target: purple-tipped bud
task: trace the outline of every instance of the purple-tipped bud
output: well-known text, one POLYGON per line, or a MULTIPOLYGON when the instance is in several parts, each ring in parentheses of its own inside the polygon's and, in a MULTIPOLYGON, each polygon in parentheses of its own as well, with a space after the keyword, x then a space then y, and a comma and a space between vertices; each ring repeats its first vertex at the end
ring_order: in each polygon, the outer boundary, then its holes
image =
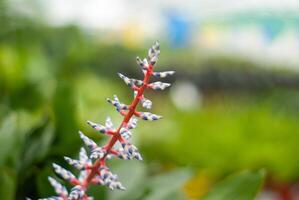
POLYGON ((53 162, 53 166, 54 170, 58 176, 59 175, 62 178, 68 181, 71 181, 75 179, 75 176, 69 171, 54 163, 53 162))
POLYGON ((111 184, 109 186, 110 189, 112 190, 116 189, 123 190, 123 191, 127 189, 126 188, 122 186, 122 184, 118 181, 114 181, 116 182, 111 182, 111 184))
POLYGON ((120 129, 120 132, 121 136, 125 138, 127 141, 130 137, 131 139, 132 134, 127 128, 123 127, 120 129))
POLYGON ((118 158, 125 160, 131 160, 132 158, 128 153, 121 149, 122 150, 119 150, 118 154, 118 158))
POLYGON ((84 163, 78 160, 75 160, 65 156, 64 158, 68 163, 69 164, 79 170, 81 170, 85 168, 85 164, 87 163, 84 163))
POLYGON ((134 85, 138 86, 142 86, 143 85, 143 81, 141 80, 135 79, 131 79, 134 85))
POLYGON ((158 42, 157 42, 149 49, 148 54, 148 61, 149 61, 151 65, 155 65, 156 61, 157 63, 158 57, 160 54, 160 46, 158 42))
POLYGON ((68 193, 65 187, 53 178, 52 177, 48 177, 48 179, 50 183, 54 189, 56 193, 60 196, 67 197, 68 195, 68 193))
POLYGON ((153 72, 153 76, 161 78, 164 78, 171 75, 175 74, 175 71, 167 71, 163 72, 153 72))
POLYGON ((148 87, 154 90, 158 91, 163 90, 171 85, 172 84, 166 83, 165 83, 158 81, 159 82, 155 82, 148 85, 148 87))
POLYGON ((147 70, 148 68, 148 63, 143 61, 138 57, 136 57, 136 61, 139 66, 140 66, 142 70, 147 70))
POLYGON ((140 153, 139 152, 137 148, 138 147, 136 147, 133 145, 129 143, 124 142, 122 143, 121 144, 125 153, 127 153, 129 157, 128 159, 130 159, 134 158, 138 160, 143 160, 140 153))
POLYGON ((84 163, 88 163, 88 158, 87 153, 85 149, 86 148, 81 147, 80 149, 79 158, 80 162, 84 163))
POLYGON ((93 122, 89 121, 87 121, 87 125, 88 124, 93 128, 101 133, 103 133, 103 134, 107 133, 107 128, 104 126, 100 124, 97 124, 93 122))
POLYGON ((144 120, 152 121, 157 120, 162 118, 162 116, 156 115, 149 112, 140 112, 140 117, 144 120))
POLYGON ((143 81, 142 80, 132 79, 134 78, 129 78, 120 73, 118 73, 119 77, 125 82, 125 84, 132 88, 134 88, 134 87, 143 85, 143 81))
POLYGON ((117 176, 112 174, 106 166, 105 168, 101 168, 100 170, 101 178, 104 182, 105 184, 109 183, 113 180, 117 180, 117 176))
POLYGON ((85 195, 85 192, 81 186, 78 185, 74 187, 71 189, 71 192, 68 198, 68 200, 82 200, 84 195, 85 195))
POLYGON ((99 159, 103 158, 106 153, 106 150, 100 147, 99 147, 95 149, 91 152, 90 159, 99 159))
POLYGON ((121 104, 117 96, 115 94, 114 96, 114 100, 112 100, 108 98, 106 99, 108 103, 109 103, 116 107, 116 108, 118 112, 122 110, 128 110, 129 108, 130 107, 126 105, 122 103, 121 104))
POLYGON ((141 99, 141 103, 143 107, 147 109, 151 109, 152 105, 152 102, 148 99, 144 97, 141 99))
POLYGON ((117 175, 112 174, 109 170, 108 168, 101 168, 100 171, 101 177, 100 177, 104 184, 105 185, 107 186, 112 190, 116 189, 125 190, 125 189, 118 180, 118 179, 117 175))
POLYGON ((89 150, 92 150, 98 147, 96 143, 92 140, 86 136, 80 131, 79 132, 80 138, 82 139, 86 146, 87 146, 91 149, 89 150))
POLYGON ((132 129, 136 128, 137 124, 137 120, 138 122, 137 118, 133 117, 132 117, 128 123, 126 127, 128 129, 132 129))
POLYGON ((133 81, 129 78, 120 73, 118 73, 119 76, 125 83, 127 85, 130 87, 133 87, 134 86, 133 81))
POLYGON ((105 125, 108 130, 113 130, 114 128, 114 126, 110 117, 107 117, 106 120, 105 125))

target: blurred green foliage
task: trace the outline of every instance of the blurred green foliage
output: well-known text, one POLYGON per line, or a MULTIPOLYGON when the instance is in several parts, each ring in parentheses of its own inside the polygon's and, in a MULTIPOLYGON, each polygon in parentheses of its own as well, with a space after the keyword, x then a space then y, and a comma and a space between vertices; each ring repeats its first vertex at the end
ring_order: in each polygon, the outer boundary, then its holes
POLYGON ((250 200, 255 199, 256 195, 262 187, 264 175, 265 175, 263 171, 255 172, 250 172, 246 171, 236 175, 227 178, 223 181, 215 186, 212 191, 207 194, 203 199, 204 200, 222 200, 226 199, 237 200, 250 200))
MULTIPOLYGON (((117 93, 124 102, 129 102, 132 97, 131 93, 116 76, 115 72, 120 71, 138 76, 134 61, 134 55, 145 55, 143 49, 132 50, 119 45, 108 45, 74 26, 54 28, 4 9, 3 1, 0 7, 1 17, 0 48, 0 199, 24 199, 25 195, 34 198, 52 195, 53 191, 47 181, 47 176, 52 175, 51 162, 67 165, 62 160, 63 155, 76 156, 81 144, 77 132, 81 130, 91 137, 101 142, 104 138, 87 127, 84 121, 89 120, 102 122, 108 114, 117 122, 121 119, 115 111, 105 103, 105 98, 117 93)), ((128 189, 125 193, 111 192, 99 187, 90 189, 97 199, 184 199, 188 195, 181 190, 186 181, 198 170, 206 171, 212 178, 219 179, 228 174, 245 169, 256 169, 265 168, 268 172, 269 176, 278 181, 297 181, 299 177, 299 159, 297 155, 299 138, 298 123, 299 96, 296 89, 272 88, 266 91, 229 92, 218 91, 205 95, 201 106, 190 111, 180 110, 173 105, 167 95, 147 93, 154 102, 154 113, 162 114, 166 117, 155 124, 141 122, 133 137, 144 154, 145 163, 125 162, 112 161, 112 170, 118 173, 128 189)), ((167 49, 161 60, 161 65, 172 66, 182 73, 198 70, 204 65, 225 66, 225 70, 240 68, 240 61, 208 59, 203 62, 201 57, 194 59, 189 51, 167 49)), ((252 180, 253 186, 249 192, 252 196, 260 186, 262 177, 261 173, 241 175, 241 180, 229 180, 227 184, 230 189, 225 188, 215 189, 225 195, 243 188, 236 188, 234 185, 252 180)), ((250 63, 246 63, 247 68, 258 71, 258 67, 250 63)), ((245 197, 240 199, 251 199, 245 197)), ((216 199, 212 197, 206 199, 216 199)))

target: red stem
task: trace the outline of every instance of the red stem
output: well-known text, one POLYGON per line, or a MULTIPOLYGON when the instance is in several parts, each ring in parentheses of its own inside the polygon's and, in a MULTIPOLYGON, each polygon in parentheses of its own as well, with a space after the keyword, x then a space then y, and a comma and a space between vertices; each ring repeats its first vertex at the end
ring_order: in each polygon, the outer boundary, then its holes
POLYGON ((97 160, 93 165, 91 168, 91 170, 82 185, 85 190, 86 190, 93 179, 97 174, 99 167, 104 166, 105 166, 105 163, 106 157, 111 151, 116 142, 121 139, 120 130, 120 129, 130 121, 131 117, 135 114, 137 105, 140 101, 145 89, 147 88, 147 84, 149 83, 150 76, 152 75, 153 71, 153 66, 151 65, 150 64, 144 76, 143 83, 143 85, 137 89, 137 94, 132 102, 129 107, 129 111, 126 113, 122 122, 118 128, 115 133, 110 139, 108 143, 105 147, 106 149, 106 153, 102 158, 97 160))

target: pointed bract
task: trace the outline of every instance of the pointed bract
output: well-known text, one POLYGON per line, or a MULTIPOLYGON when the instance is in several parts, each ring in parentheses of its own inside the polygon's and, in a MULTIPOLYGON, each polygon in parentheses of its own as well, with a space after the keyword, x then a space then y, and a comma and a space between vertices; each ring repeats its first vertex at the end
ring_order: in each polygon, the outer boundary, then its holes
POLYGON ((140 153, 139 152, 137 148, 138 147, 136 147, 133 145, 129 143, 125 142, 121 143, 122 146, 124 151, 128 154, 129 157, 134 158, 138 160, 143 160, 140 153))
POLYGON ((85 167, 86 163, 83 163, 78 160, 72 159, 68 157, 65 156, 64 159, 72 166, 79 170, 85 169, 85 167))
POLYGON ((103 148, 99 147, 95 149, 91 152, 90 159, 99 159, 103 158, 106 153, 106 150, 103 148))
POLYGON ((148 54, 148 60, 151 65, 155 65, 158 59, 158 57, 160 54, 160 46, 158 42, 157 42, 149 49, 148 54))
POLYGON ((136 128, 138 119, 134 117, 132 117, 128 123, 126 127, 128 129, 132 129, 136 128))
POLYGON ((68 195, 68 193, 65 187, 60 183, 53 178, 52 177, 48 177, 48 179, 50 183, 54 189, 57 195, 58 194, 60 196, 67 197, 68 195))
POLYGON ((144 97, 141 99, 141 103, 143 107, 147 109, 151 109, 152 105, 152 102, 148 99, 144 97))
POLYGON ((113 130, 114 128, 114 126, 110 117, 107 117, 106 120, 105 125, 108 130, 113 130))
POLYGON ((87 125, 88 124, 93 128, 101 133, 103 133, 103 134, 107 133, 107 128, 104 126, 100 124, 97 124, 93 122, 89 121, 87 121, 87 125))
POLYGON ((89 162, 88 161, 88 158, 87 153, 85 149, 86 148, 81 147, 80 149, 79 158, 80 162, 85 163, 89 162))
POLYGON ((127 140, 131 138, 132 134, 126 127, 122 127, 120 130, 120 132, 121 136, 125 138, 127 140))
POLYGON ((136 61, 139 66, 140 66, 143 71, 148 69, 148 63, 143 61, 138 57, 136 57, 136 61))
POLYGON ((59 175, 62 178, 66 180, 71 182, 71 181, 76 179, 74 175, 69 171, 54 163, 53 162, 53 166, 54 170, 58 176, 59 175))
POLYGON ((80 131, 79 130, 79 134, 81 138, 85 144, 86 146, 90 148, 90 150, 92 150, 98 147, 96 143, 92 140, 86 136, 80 131))
POLYGON ((164 83, 159 81, 157 82, 153 82, 155 83, 148 84, 148 87, 154 90, 158 91, 163 90, 171 85, 172 84, 166 83, 164 83))
POLYGON ((84 192, 83 188, 79 185, 76 186, 71 189, 71 192, 68 198, 68 200, 82 200, 84 195, 85 195, 85 190, 84 192))
POLYGON ((111 104, 116 107, 117 111, 120 112, 122 110, 128 110, 129 108, 129 106, 122 103, 121 104, 117 96, 115 94, 114 96, 114 100, 112 100, 108 98, 107 97, 107 102, 111 104))
POLYGON ((175 74, 175 71, 167 71, 163 72, 153 72, 153 76, 161 78, 164 78, 171 75, 175 74))
POLYGON ((140 117, 140 118, 144 119, 142 120, 154 121, 162 118, 163 117, 155 114, 153 114, 149 112, 141 112, 139 113, 140 117))

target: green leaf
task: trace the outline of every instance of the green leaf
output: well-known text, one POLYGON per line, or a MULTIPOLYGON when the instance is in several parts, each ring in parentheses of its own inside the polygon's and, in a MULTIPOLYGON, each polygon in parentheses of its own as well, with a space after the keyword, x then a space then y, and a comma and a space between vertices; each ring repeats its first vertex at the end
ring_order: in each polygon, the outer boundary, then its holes
POLYGON ((14 172, 7 168, 3 168, 1 169, 0 170, 0 178, 1 182, 0 187, 0 199, 10 200, 14 200, 15 199, 16 181, 16 176, 14 172))
POLYGON ((180 199, 184 199, 183 195, 181 191, 183 184, 187 181, 190 176, 190 171, 186 169, 181 169, 177 170, 174 170, 168 173, 163 175, 157 176, 149 180, 148 183, 150 188, 150 192, 148 196, 144 199, 149 200, 157 200, 180 199))
POLYGON ((23 159, 22 168, 25 168, 34 162, 43 159, 49 150, 51 144, 54 136, 54 127, 52 123, 47 123, 49 124, 44 125, 41 127, 36 128, 33 132, 28 138, 25 145, 26 148, 23 155, 23 159))
POLYGON ((119 164, 119 165, 112 170, 114 173, 119 175, 119 179, 126 189, 125 191, 119 191, 115 190, 108 193, 108 199, 115 200, 131 200, 140 199, 140 198, 143 193, 145 189, 146 184, 146 169, 144 163, 135 161, 127 162, 123 162, 119 164))
POLYGON ((251 200, 255 199, 256 196, 260 190, 263 184, 265 173, 262 169, 261 171, 255 172, 246 171, 241 173, 237 175, 231 176, 226 179, 217 185, 201 200, 251 200))
POLYGON ((12 114, 5 118, 0 128, 0 166, 8 163, 11 165, 12 165, 12 156, 15 156, 17 137, 16 132, 16 128, 17 116, 14 114, 12 114))

